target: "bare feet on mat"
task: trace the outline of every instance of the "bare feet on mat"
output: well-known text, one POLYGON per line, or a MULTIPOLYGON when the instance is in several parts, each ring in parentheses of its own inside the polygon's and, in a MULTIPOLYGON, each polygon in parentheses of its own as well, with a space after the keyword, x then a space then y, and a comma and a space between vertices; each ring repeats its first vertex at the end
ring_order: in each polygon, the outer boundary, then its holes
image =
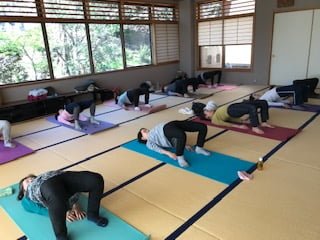
POLYGON ((264 134, 264 131, 257 127, 252 127, 252 131, 257 134, 264 134))
POLYGON ((261 125, 262 127, 275 128, 275 127, 265 122, 261 123, 261 125))

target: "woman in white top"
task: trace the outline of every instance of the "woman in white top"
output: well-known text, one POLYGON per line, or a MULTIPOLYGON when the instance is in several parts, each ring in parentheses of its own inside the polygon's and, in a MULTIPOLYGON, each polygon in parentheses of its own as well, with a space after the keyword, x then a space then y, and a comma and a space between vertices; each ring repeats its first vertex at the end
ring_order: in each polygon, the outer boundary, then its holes
POLYGON ((287 85, 289 86, 272 87, 266 92, 261 96, 258 98, 261 100, 265 100, 267 101, 269 106, 289 107, 290 100, 285 98, 292 97, 292 104, 295 105, 302 105, 303 103, 308 101, 308 88, 304 85, 287 85))

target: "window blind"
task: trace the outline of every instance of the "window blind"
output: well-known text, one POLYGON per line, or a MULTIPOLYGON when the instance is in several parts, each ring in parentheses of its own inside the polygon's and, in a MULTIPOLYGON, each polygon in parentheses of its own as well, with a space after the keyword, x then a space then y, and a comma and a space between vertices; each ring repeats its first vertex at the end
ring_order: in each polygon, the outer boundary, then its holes
POLYGON ((217 45, 221 45, 222 43, 222 33, 223 21, 221 20, 215 20, 217 21, 213 21, 199 22, 198 27, 198 45, 200 46, 217 45))
POLYGON ((251 44, 252 42, 253 21, 253 17, 249 17, 235 18, 230 19, 226 19, 224 22, 224 44, 251 44))
POLYGON ((253 14, 255 11, 255 0, 214 0, 207 2, 203 3, 199 3, 197 6, 197 16, 196 16, 198 20, 205 20, 217 18, 225 16, 233 16, 247 14, 253 14))
POLYGON ((153 20, 162 21, 177 21, 177 15, 174 7, 170 7, 154 6, 153 9, 152 14, 152 18, 153 20))
POLYGON ((119 12, 119 3, 115 2, 99 1, 90 0, 88 3, 87 12, 88 10, 87 14, 89 19, 100 20, 118 20, 120 19, 119 12))
POLYGON ((48 18, 57 18, 80 19, 84 19, 83 4, 82 0, 43 0, 44 4, 45 12, 45 17, 48 18))
POLYGON ((149 6, 137 4, 124 4, 122 7, 122 18, 125 20, 150 20, 150 17, 149 6))
POLYGON ((29 17, 33 17, 38 15, 37 12, 36 1, 34 0, 12 0, 8 1, 0 1, 0 16, 18 16, 29 17))
POLYGON ((179 33, 178 24, 156 24, 155 27, 155 38, 156 48, 155 46, 156 54, 156 59, 157 63, 161 63, 166 62, 175 61, 179 60, 179 33))

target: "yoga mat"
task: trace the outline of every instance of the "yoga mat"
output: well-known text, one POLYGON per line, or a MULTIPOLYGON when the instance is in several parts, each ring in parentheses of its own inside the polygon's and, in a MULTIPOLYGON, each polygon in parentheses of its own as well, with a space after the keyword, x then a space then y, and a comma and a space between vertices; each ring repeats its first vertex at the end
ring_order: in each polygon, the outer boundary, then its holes
MULTIPOLYGON (((142 233, 118 217, 102 207, 100 207, 100 215, 108 218, 109 223, 105 228, 96 226, 97 225, 85 219, 71 223, 67 223, 68 233, 71 239, 84 240, 100 239, 117 240, 119 239, 124 240, 146 240, 150 237, 142 233)), ((0 198, 0 204, 3 208, 30 240, 54 240, 55 238, 50 221, 49 217, 27 212, 23 208, 20 202, 16 200, 18 188, 18 184, 11 186, 15 189, 15 194, 5 197, 0 198)), ((80 203, 84 210, 86 209, 87 199, 83 194, 80 198, 80 203)))
POLYGON ((74 130, 88 134, 92 134, 103 131, 107 129, 113 128, 118 126, 119 125, 103 121, 98 121, 101 123, 99 124, 91 124, 90 121, 80 121, 80 125, 82 126, 82 130, 77 130, 72 126, 67 125, 60 122, 56 120, 54 116, 50 116, 46 118, 49 121, 58 125, 60 125, 74 130))
POLYGON ((320 105, 308 104, 304 104, 300 106, 291 106, 291 108, 286 108, 279 106, 272 106, 270 107, 277 108, 282 108, 290 110, 304 111, 311 112, 320 112, 320 105))
MULTIPOLYGON (((145 112, 149 114, 157 112, 163 110, 167 108, 166 104, 156 105, 152 105, 152 107, 146 107, 144 103, 140 103, 142 104, 139 104, 139 108, 140 108, 142 112, 145 112)), ((119 110, 121 107, 119 105, 115 104, 114 100, 112 101, 108 101, 103 104, 110 107, 118 107, 119 110)), ((135 106, 131 105, 126 107, 129 108, 126 110, 133 111, 134 111, 134 107, 135 106)))
POLYGON ((8 148, 3 146, 3 142, 1 139, 0 144, 0 164, 3 164, 21 157, 32 153, 35 151, 31 149, 18 142, 14 141, 12 142, 17 145, 16 146, 15 148, 8 148))
POLYGON ((274 126, 274 128, 263 127, 261 128, 264 132, 264 134, 258 134, 254 133, 251 129, 242 129, 231 127, 227 127, 216 125, 207 120, 203 120, 197 117, 193 119, 193 121, 198 122, 205 124, 209 126, 219 127, 220 128, 227 129, 239 132, 253 135, 271 139, 275 140, 284 141, 295 135, 299 133, 298 129, 287 128, 278 126, 274 126))
MULTIPOLYGON (((184 155, 190 165, 189 167, 183 169, 206 177, 226 184, 230 184, 238 178, 237 171, 245 171, 252 167, 253 163, 246 161, 233 157, 215 152, 212 152, 210 156, 206 156, 199 154, 194 153, 196 152, 185 151, 184 155)), ((145 144, 140 144, 137 140, 133 140, 121 146, 123 147, 151 157, 167 163, 180 168, 177 161, 171 159, 167 156, 148 149, 145 144)))
POLYGON ((200 84, 199 87, 210 88, 220 90, 232 90, 237 88, 239 86, 235 85, 221 85, 214 87, 216 86, 208 85, 200 84))
MULTIPOLYGON (((187 93, 188 97, 183 97, 186 98, 190 98, 188 99, 193 98, 200 99, 208 97, 214 94, 212 93, 200 93, 196 91, 197 92, 189 92, 187 93)), ((156 92, 156 94, 161 95, 167 96, 171 96, 172 98, 172 96, 167 94, 168 93, 162 92, 156 92)), ((173 96, 175 97, 180 97, 178 96, 173 96)))

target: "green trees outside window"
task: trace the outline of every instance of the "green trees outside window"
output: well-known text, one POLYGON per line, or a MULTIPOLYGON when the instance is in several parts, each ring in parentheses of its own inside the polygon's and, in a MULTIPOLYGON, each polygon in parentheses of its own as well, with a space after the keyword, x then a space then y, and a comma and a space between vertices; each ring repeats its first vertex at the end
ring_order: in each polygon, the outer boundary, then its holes
POLYGON ((0 23, 0 63, 1 67, 0 74, 0 84, 4 84, 17 83, 25 81, 44 79, 49 79, 49 72, 45 49, 42 34, 41 25, 37 23, 0 23))
POLYGON ((120 24, 90 24, 90 34, 92 51, 95 70, 95 72, 104 72, 112 70, 118 70, 123 69, 122 46, 120 35, 120 24))
POLYGON ((89 60, 88 47, 84 24, 69 24, 51 23, 47 23, 46 26, 51 57, 54 75, 57 78, 80 75, 86 74, 90 74, 90 64, 89 60))
POLYGON ((151 64, 151 51, 150 29, 149 25, 124 25, 124 38, 125 43, 126 59, 127 67, 142 66, 151 64))

